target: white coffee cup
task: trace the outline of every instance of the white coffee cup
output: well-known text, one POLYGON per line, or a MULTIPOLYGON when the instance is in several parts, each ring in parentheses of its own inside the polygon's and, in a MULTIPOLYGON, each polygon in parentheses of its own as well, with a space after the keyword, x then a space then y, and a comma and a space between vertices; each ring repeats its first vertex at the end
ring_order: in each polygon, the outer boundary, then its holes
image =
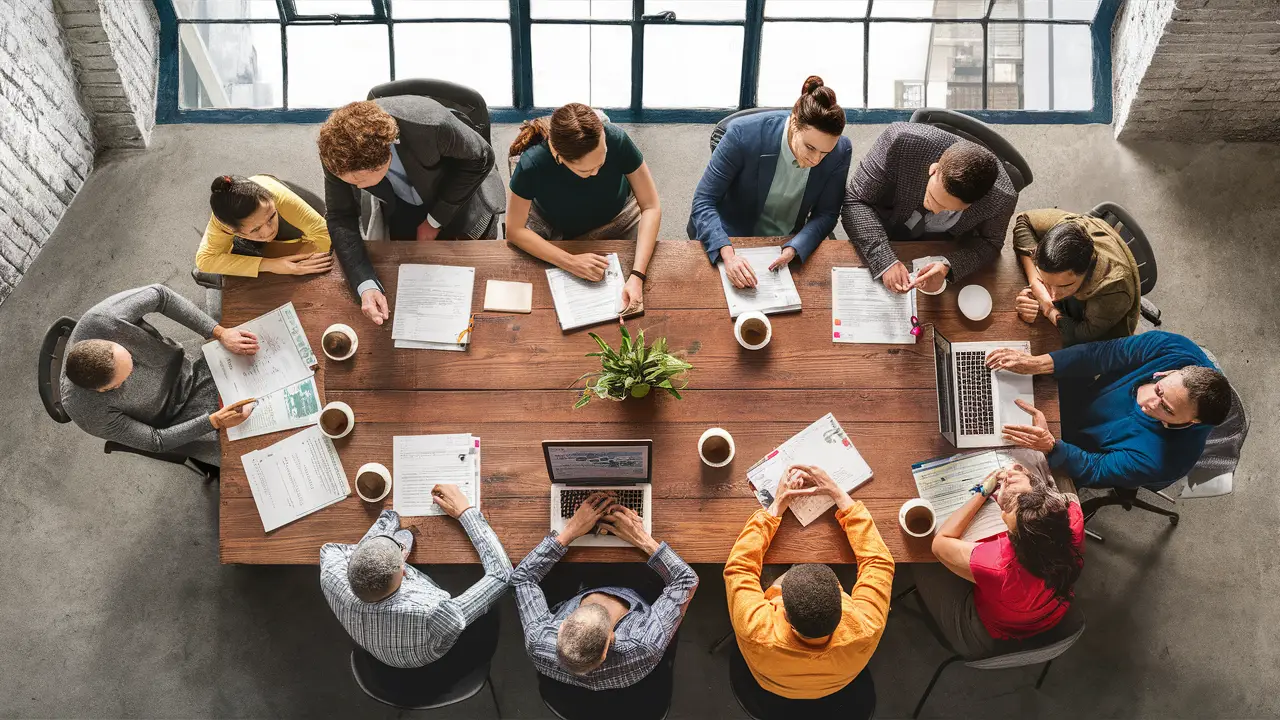
POLYGON ((749 311, 738 316, 734 328, 735 338, 741 346, 749 350, 758 350, 768 345, 771 339, 772 332, 771 323, 766 315, 758 311, 749 311), (762 321, 765 329, 765 337, 759 344, 751 344, 746 341, 743 336, 743 332, 744 324, 753 320, 757 320, 762 321))
POLYGON ((933 533, 936 528, 936 513, 931 503, 927 500, 920 498, 913 498, 902 505, 899 514, 899 521, 903 531, 912 536, 921 538, 926 537, 933 533), (928 519, 928 527, 926 531, 919 533, 912 530, 909 526, 908 518, 915 520, 923 512, 928 519))
POLYGON ((711 467, 717 468, 726 466, 732 461, 736 453, 736 449, 734 441, 729 432, 719 427, 714 427, 706 430, 699 439, 697 445, 700 458, 702 462, 711 467), (721 438, 728 443, 728 454, 722 461, 716 462, 710 461, 704 452, 704 448, 707 442, 713 438, 721 438))
POLYGON ((383 499, 391 492, 392 486, 392 476, 389 470, 385 466, 380 463, 373 462, 362 465, 356 473, 356 487, 357 495, 363 500, 367 502, 377 502, 383 499), (364 493, 360 483, 360 478, 367 473, 371 473, 380 477, 383 481, 383 491, 375 497, 370 497, 364 493))
POLYGON ((335 439, 344 437, 350 433, 354 427, 355 423, 355 418, 353 410, 347 403, 339 401, 335 401, 327 404, 322 410, 317 420, 317 424, 325 436, 335 439), (340 411, 345 417, 345 427, 337 432, 332 432, 325 426, 324 419, 333 410, 340 411))
POLYGON ((358 347, 358 338, 354 329, 347 325, 339 323, 330 326, 322 333, 321 340, 322 351, 330 360, 341 361, 351 358, 355 353, 358 347), (342 333, 350 340, 350 349, 346 354, 339 356, 331 354, 328 349, 324 347, 324 338, 335 332, 342 333))
POLYGON ((960 310, 965 317, 972 321, 980 321, 988 317, 992 309, 992 299, 990 293, 982 285, 972 284, 964 287, 958 292, 958 302, 960 310))

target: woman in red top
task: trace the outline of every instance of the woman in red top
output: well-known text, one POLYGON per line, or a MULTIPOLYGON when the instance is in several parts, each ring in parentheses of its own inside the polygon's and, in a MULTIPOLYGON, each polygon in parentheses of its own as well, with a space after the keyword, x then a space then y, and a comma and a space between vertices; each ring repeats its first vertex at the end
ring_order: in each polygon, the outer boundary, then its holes
POLYGON ((973 497, 951 515, 934 536, 932 548, 942 565, 920 564, 913 568, 918 593, 952 648, 968 660, 995 654, 998 641, 1027 638, 1053 628, 1067 611, 1083 564, 1084 521, 1078 498, 1073 494, 1061 493, 1017 463, 1012 468, 995 471, 973 497), (981 507, 993 493, 1008 531, 983 542, 970 542, 960 539, 981 507))

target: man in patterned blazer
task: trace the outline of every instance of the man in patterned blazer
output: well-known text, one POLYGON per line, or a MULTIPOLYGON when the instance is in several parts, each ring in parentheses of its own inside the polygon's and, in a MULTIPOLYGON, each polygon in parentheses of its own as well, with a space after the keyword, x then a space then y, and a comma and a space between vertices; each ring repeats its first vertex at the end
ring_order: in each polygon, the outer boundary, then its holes
POLYGON ((841 212, 843 227, 872 273, 894 292, 905 292, 914 287, 930 292, 940 291, 945 279, 959 280, 998 258, 1019 196, 1000 161, 990 150, 929 124, 893 123, 881 134, 848 180, 841 212), (914 280, 889 243, 893 240, 937 239, 958 239, 962 247, 923 268, 914 280))

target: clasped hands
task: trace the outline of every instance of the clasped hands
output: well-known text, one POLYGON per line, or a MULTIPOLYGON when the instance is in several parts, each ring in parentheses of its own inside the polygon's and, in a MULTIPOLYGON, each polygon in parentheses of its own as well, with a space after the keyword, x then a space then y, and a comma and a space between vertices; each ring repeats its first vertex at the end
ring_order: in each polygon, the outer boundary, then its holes
POLYGON ((798 498, 823 493, 831 496, 840 511, 854 503, 848 493, 839 487, 826 471, 816 466, 797 464, 788 467, 778 485, 773 502, 767 510, 772 516, 779 517, 786 511, 792 501, 798 498))
POLYGON ((938 293, 942 288, 950 268, 945 262, 936 261, 928 264, 917 273, 916 277, 913 281, 906 267, 901 261, 897 261, 884 272, 880 278, 885 287, 896 293, 906 293, 912 289, 919 289, 927 293, 938 293))
POLYGON ((631 509, 616 503, 616 498, 606 492, 600 491, 591 494, 578 508, 557 536, 557 540, 566 547, 578 538, 593 532, 614 535, 650 555, 658 550, 659 545, 644 528, 643 520, 631 509))

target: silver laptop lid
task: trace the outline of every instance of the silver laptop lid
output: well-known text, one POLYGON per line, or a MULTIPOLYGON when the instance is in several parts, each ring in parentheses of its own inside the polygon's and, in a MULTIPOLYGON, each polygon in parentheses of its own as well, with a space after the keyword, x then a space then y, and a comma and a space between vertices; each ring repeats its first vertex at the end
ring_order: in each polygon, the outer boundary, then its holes
POLYGON ((933 332, 934 340, 934 358, 940 432, 946 439, 955 444, 956 411, 954 402, 955 394, 951 343, 935 327, 933 332))
POLYGON ((576 485, 597 485, 649 483, 652 477, 652 439, 635 440, 581 440, 543 441, 543 449, 549 477, 552 483, 576 485))

